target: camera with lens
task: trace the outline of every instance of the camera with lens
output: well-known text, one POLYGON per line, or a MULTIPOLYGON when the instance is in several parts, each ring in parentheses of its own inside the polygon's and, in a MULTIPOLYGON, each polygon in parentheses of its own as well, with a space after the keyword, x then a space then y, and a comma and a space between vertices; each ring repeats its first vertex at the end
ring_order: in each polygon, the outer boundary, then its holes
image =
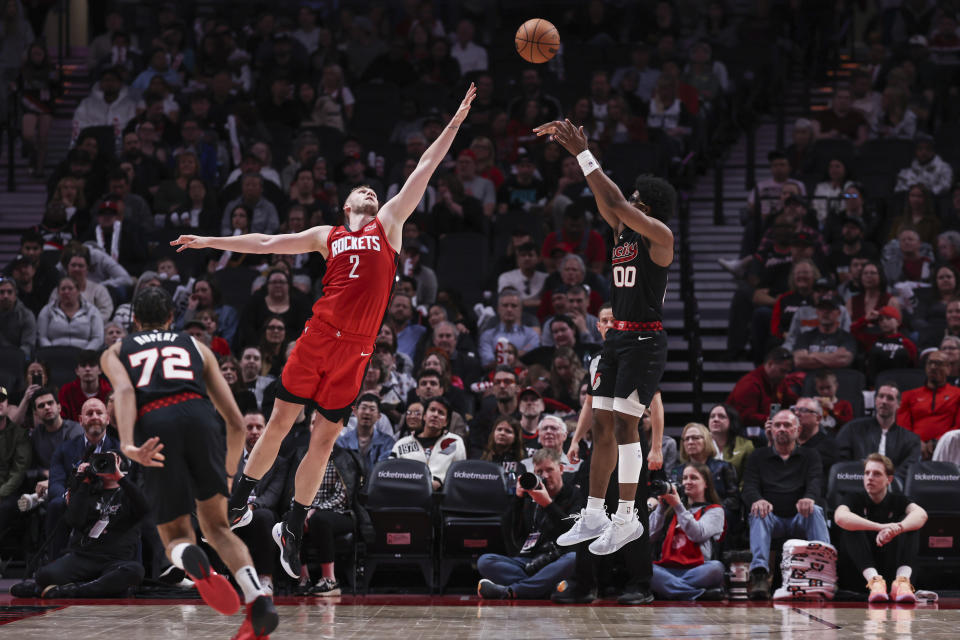
POLYGON ((525 573, 532 576, 548 565, 560 558, 565 553, 555 543, 550 543, 545 546, 544 552, 531 558, 523 567, 525 573))
POLYGON ((107 453, 91 454, 89 461, 89 467, 95 475, 110 475, 116 473, 117 469, 116 464, 116 459, 113 453, 107 453))
POLYGON ((36 508, 45 502, 45 496, 42 497, 35 493, 24 494, 18 499, 17 503, 19 511, 24 512, 30 511, 36 508))
POLYGON ((538 489, 541 483, 539 477, 535 474, 531 472, 524 472, 517 478, 521 488, 528 491, 532 491, 538 489))
POLYGON ((674 483, 667 479, 666 472, 661 469, 650 472, 650 479, 648 484, 649 488, 649 495, 653 497, 659 498, 671 492, 671 488, 675 488, 681 500, 684 496, 682 486, 674 483))

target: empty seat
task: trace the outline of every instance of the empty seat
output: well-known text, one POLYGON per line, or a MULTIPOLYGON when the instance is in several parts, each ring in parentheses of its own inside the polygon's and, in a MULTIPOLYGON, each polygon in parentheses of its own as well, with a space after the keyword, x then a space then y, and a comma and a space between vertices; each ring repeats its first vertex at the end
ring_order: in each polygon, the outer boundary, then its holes
POLYGON ((960 467, 950 462, 920 461, 911 466, 907 476, 905 494, 914 502, 926 510, 929 518, 925 525, 919 532, 919 549, 915 567, 919 575, 914 582, 928 587, 955 585, 960 575, 960 467))
POLYGON ((60 387, 76 378, 77 359, 80 351, 79 347, 59 346, 50 346, 38 348, 37 359, 46 363, 48 367, 50 385, 60 387))
POLYGON ((921 387, 926 383, 926 373, 921 369, 891 369, 882 372, 877 375, 875 386, 877 388, 884 384, 895 383, 901 392, 903 392, 921 387))
POLYGON ((838 462, 832 465, 829 472, 826 493, 827 518, 831 518, 836 508, 847 496, 863 491, 863 461, 856 460, 838 462))
POLYGON ((488 267, 489 251, 489 240, 484 234, 469 232, 447 234, 438 242, 437 269, 438 283, 440 288, 455 288, 461 291, 464 303, 472 305, 480 300, 488 267))
POLYGON ((377 568, 382 565, 417 565, 420 569, 431 593, 435 585, 434 574, 433 489, 431 472, 423 462, 406 459, 387 459, 376 464, 370 474, 367 487, 366 505, 375 533, 374 539, 367 547, 366 569, 364 579, 366 591, 377 568))

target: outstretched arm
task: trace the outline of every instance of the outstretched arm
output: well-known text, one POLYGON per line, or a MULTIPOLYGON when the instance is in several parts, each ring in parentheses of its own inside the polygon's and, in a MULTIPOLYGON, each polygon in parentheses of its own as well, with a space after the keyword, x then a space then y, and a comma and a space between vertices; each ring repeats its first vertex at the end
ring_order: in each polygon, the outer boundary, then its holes
MULTIPOLYGON (((672 262, 674 241, 673 234, 669 227, 659 220, 649 215, 649 208, 642 203, 632 204, 625 198, 616 184, 598 167, 585 175, 588 185, 595 197, 599 211, 604 218, 616 231, 618 223, 622 223, 647 238, 651 244, 651 256, 657 264, 665 266, 672 262)), ((587 139, 581 127, 576 127, 568 119, 544 124, 534 129, 538 136, 551 135, 575 157, 588 149, 587 139)))
POLYGON ((389 236, 392 230, 399 231, 406 220, 413 212, 422 198, 433 174, 447 153, 456 135, 460 125, 469 113, 470 107, 476 95, 476 88, 472 82, 460 106, 449 123, 437 138, 422 155, 416 167, 396 196, 386 203, 381 209, 378 216, 389 236))
POLYGON ((330 226, 320 226, 292 234, 268 235, 259 233, 224 237, 209 237, 190 235, 182 235, 170 242, 171 246, 178 246, 178 253, 188 249, 201 249, 210 248, 248 254, 301 254, 316 251, 326 253, 326 239, 331 228, 330 226))

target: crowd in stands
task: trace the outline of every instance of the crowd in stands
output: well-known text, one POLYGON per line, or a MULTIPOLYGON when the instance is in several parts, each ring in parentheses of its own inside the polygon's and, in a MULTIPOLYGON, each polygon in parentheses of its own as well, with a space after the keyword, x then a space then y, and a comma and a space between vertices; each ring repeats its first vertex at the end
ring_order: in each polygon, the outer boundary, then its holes
MULTIPOLYGON (((611 319, 607 256, 613 241, 574 158, 530 129, 562 115, 585 128, 594 154, 624 189, 634 180, 623 154, 657 151, 656 170, 681 180, 686 155, 704 148, 709 132, 727 115, 736 85, 722 58, 739 46, 738 19, 722 1, 681 12, 678 2, 626 7, 595 1, 556 12, 565 50, 546 66, 526 66, 498 49, 493 17, 458 4, 424 0, 327 11, 308 6, 260 6, 250 15, 163 4, 147 23, 118 2, 87 50, 94 86, 74 114, 71 147, 47 179, 49 197, 42 222, 21 235, 20 252, 0 276, 0 345, 4 358, 0 439, 0 528, 43 512, 45 563, 70 548, 69 528, 88 536, 87 521, 67 518, 64 494, 89 454, 117 448, 111 389, 99 371, 98 352, 133 331, 130 300, 145 287, 166 287, 178 305, 174 326, 210 346, 246 420, 248 452, 262 433, 285 360, 321 292, 325 263, 318 255, 257 256, 215 251, 173 253, 168 242, 183 233, 214 235, 297 232, 315 225, 342 223, 340 205, 353 187, 370 185, 382 204, 397 191, 442 127, 463 87, 476 82, 479 94, 450 154, 404 230, 397 281, 354 412, 340 436, 308 518, 309 581, 294 587, 317 596, 340 592, 334 560, 341 535, 367 531, 363 486, 375 464, 392 457, 422 462, 439 494, 457 460, 486 460, 502 468, 515 499, 510 556, 478 558, 491 597, 544 597, 574 559, 546 547, 563 530, 559 521, 580 509, 589 475, 590 441, 569 442, 591 386, 587 371, 611 319), (607 47, 613 54, 588 65, 578 56, 589 47, 607 47), (524 470, 542 478, 533 490, 518 484, 524 470)), ((750 547, 760 595, 769 590, 770 541, 785 531, 828 542, 822 505, 831 461, 860 460, 877 451, 893 460, 898 478, 912 462, 938 456, 933 445, 960 422, 960 296, 960 220, 952 170, 923 131, 940 122, 936 62, 920 54, 914 33, 900 29, 848 89, 837 89, 829 111, 796 123, 793 146, 770 154, 771 176, 752 191, 742 260, 729 266, 746 275, 731 312, 731 352, 750 346, 764 359, 702 423, 686 424, 679 441, 664 439, 665 473, 681 487, 650 503, 659 562, 654 587, 659 596, 686 599, 715 596, 722 582, 719 550, 750 547), (915 139, 915 157, 888 176, 890 207, 857 178, 856 155, 818 156, 820 139, 865 149, 874 139, 915 139), (861 366, 872 384, 891 368, 926 365, 926 382, 917 389, 878 385, 874 418, 853 410, 832 370, 861 366), (671 543, 686 535, 686 565, 671 543)), ((305 411, 285 441, 277 463, 253 493, 253 522, 240 529, 265 585, 280 581, 270 529, 291 502, 295 469, 306 452, 312 415, 305 411)), ((118 545, 108 585, 121 592, 139 580, 127 562, 141 559, 151 578, 167 572, 147 516, 141 528, 144 550, 118 545)), ((43 64, 17 0, 10 0, 4 30, 18 30, 23 73, 43 64)), ((36 173, 42 175, 45 139, 38 133, 29 149, 36 173)), ((136 484, 113 478, 138 516, 136 484)), ((90 575, 91 588, 78 593, 103 594, 103 576, 90 575)))

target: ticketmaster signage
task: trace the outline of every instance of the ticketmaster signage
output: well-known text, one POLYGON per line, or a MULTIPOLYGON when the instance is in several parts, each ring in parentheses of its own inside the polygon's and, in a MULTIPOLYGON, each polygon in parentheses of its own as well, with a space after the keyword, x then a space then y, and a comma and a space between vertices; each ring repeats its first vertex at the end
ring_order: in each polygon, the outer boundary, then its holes
POLYGON ((383 479, 421 480, 425 476, 421 473, 411 472, 404 473, 392 471, 381 471, 378 472, 378 478, 383 479))
POLYGON ((459 471, 455 471, 453 475, 455 479, 473 480, 494 481, 500 480, 499 476, 495 474, 489 473, 465 472, 459 471))
POLYGON ((913 476, 914 481, 948 482, 955 482, 960 481, 960 475, 946 474, 932 474, 920 473, 913 476))

